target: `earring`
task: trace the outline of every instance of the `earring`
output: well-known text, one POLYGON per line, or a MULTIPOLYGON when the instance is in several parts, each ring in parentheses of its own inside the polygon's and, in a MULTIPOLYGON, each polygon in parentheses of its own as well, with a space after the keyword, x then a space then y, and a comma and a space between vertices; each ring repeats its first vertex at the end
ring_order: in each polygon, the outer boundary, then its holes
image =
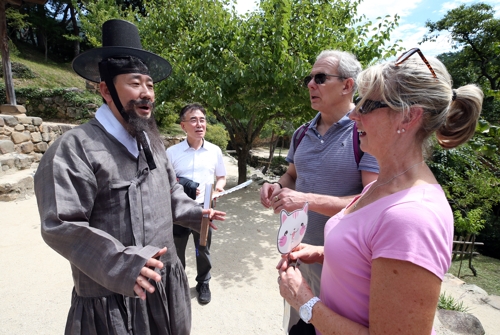
POLYGON ((399 134, 402 132, 398 129, 397 132, 399 134))
POLYGON ((397 132, 398 134, 405 133, 405 129, 403 127, 400 131, 398 128, 397 132))

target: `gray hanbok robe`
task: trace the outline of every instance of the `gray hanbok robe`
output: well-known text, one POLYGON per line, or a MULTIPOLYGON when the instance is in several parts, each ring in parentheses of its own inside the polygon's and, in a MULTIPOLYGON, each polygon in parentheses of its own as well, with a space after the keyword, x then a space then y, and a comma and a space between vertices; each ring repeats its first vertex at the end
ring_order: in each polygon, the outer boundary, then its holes
POLYGON ((41 221, 42 236, 46 243, 69 261, 71 265, 74 284, 71 306, 66 326, 65 334, 134 334, 138 335, 159 334, 189 335, 191 326, 191 311, 189 287, 185 272, 177 256, 172 233, 172 224, 174 220, 199 232, 201 219, 201 207, 184 193, 182 186, 177 183, 174 171, 166 156, 164 151, 155 154, 156 170, 149 171, 143 152, 136 158, 95 119, 66 133, 53 144, 43 156, 35 176, 35 189, 41 221), (161 282, 152 284, 156 287, 154 294, 147 293, 146 301, 137 298, 133 290, 136 279, 147 260, 165 246, 169 249, 160 259, 165 264, 162 270, 155 269, 163 276, 161 282))

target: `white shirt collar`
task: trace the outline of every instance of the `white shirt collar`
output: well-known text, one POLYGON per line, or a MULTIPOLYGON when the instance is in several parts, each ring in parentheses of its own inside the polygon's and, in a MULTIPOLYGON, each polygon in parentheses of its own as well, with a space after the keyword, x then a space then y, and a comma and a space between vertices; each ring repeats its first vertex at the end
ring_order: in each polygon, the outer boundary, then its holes
POLYGON ((107 104, 102 104, 99 108, 96 113, 95 118, 98 120, 108 133, 109 133, 125 146, 129 152, 137 158, 139 156, 139 152, 137 142, 135 138, 131 136, 119 121, 115 117, 107 104))

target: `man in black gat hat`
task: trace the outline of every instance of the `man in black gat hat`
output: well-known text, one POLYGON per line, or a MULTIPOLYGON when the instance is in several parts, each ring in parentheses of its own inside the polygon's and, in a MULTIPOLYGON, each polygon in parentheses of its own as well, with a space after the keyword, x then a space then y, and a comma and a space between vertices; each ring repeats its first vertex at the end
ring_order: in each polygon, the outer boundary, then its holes
POLYGON ((209 214, 210 218, 224 220, 225 213, 212 210, 204 210, 184 193, 168 160, 153 117, 155 97, 153 83, 165 79, 171 73, 171 66, 165 59, 142 49, 137 28, 131 23, 120 20, 109 20, 102 26, 103 47, 91 50, 76 57, 73 63, 74 71, 88 80, 100 83, 100 90, 105 103, 97 110, 95 119, 66 133, 52 144, 41 160, 35 176, 35 189, 41 221, 42 235, 46 243, 70 261, 74 282, 71 307, 66 326, 65 334, 190 334, 191 312, 189 286, 183 267, 177 256, 172 233, 173 220, 199 231, 203 214, 209 214))

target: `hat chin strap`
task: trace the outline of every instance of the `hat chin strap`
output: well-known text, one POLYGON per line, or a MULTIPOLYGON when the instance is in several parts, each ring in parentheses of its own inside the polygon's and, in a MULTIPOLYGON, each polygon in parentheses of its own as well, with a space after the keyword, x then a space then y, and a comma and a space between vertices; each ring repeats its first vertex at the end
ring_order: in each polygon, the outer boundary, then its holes
MULTIPOLYGON (((128 114, 126 113, 120 100, 114 84, 113 79, 109 73, 108 68, 108 62, 104 60, 99 63, 99 68, 105 82, 109 91, 113 101, 118 111, 124 120, 128 123, 130 118, 128 114)), ((139 131, 136 135, 136 139, 138 143, 143 148, 147 163, 150 170, 156 169, 156 166, 153 155, 148 142, 145 135, 144 131, 139 131)))

